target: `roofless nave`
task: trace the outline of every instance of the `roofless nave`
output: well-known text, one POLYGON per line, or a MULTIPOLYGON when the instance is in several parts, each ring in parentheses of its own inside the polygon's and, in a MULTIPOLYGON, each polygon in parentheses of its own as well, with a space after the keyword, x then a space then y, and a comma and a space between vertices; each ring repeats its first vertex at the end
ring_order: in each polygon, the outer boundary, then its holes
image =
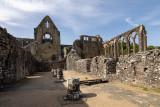
POLYGON ((126 81, 130 83, 138 84, 146 87, 160 89, 160 87, 158 84, 160 80, 155 78, 160 77, 159 71, 160 73, 158 60, 160 59, 159 54, 159 50, 147 51, 147 40, 145 28, 143 25, 141 25, 126 32, 111 39, 107 41, 103 42, 102 38, 98 35, 94 36, 81 35, 80 38, 74 41, 72 46, 70 45, 60 45, 60 32, 53 22, 49 16, 46 16, 34 30, 34 39, 16 38, 9 34, 5 28, 0 28, 0 50, 1 54, 0 63, 0 87, 2 88, 22 78, 35 72, 44 71, 49 71, 52 69, 60 68, 77 71, 78 72, 83 72, 95 75, 101 78, 107 78, 110 80, 117 80, 126 81), (138 42, 136 43, 135 39, 138 39, 138 42))

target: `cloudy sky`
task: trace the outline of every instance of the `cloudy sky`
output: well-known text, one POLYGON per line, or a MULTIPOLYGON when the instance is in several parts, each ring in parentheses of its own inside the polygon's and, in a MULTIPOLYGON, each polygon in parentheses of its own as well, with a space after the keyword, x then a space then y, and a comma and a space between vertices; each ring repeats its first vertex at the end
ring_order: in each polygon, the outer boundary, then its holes
POLYGON ((49 15, 61 33, 61 44, 72 44, 74 40, 79 38, 80 35, 88 35, 93 36, 98 34, 102 37, 104 41, 112 38, 122 33, 139 25, 143 24, 146 28, 147 31, 148 45, 160 46, 160 0, 0 0, 0 26, 7 28, 8 32, 12 34, 12 35, 16 37, 27 38, 34 38, 34 28, 38 26, 42 19, 47 15, 49 15))

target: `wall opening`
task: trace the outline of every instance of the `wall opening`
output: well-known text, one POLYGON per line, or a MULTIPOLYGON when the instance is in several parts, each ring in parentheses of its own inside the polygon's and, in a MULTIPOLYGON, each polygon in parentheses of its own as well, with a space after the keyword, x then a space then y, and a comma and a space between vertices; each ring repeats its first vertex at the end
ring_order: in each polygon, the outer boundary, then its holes
POLYGON ((135 45, 136 51, 137 54, 139 51, 139 39, 138 41, 139 36, 137 34, 136 36, 135 41, 136 47, 135 45))
POLYGON ((48 34, 46 34, 43 36, 42 43, 49 42, 53 43, 52 37, 48 34))
POLYGON ((46 28, 50 28, 50 24, 47 20, 46 24, 46 28))
POLYGON ((144 68, 144 72, 146 72, 148 68, 144 68))

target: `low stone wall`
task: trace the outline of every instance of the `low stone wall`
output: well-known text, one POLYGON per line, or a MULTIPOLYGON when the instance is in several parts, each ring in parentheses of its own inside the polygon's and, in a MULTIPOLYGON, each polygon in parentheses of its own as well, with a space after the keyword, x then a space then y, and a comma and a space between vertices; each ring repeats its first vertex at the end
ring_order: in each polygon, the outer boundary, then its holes
POLYGON ((25 76, 33 73, 37 71, 37 67, 36 65, 37 63, 34 58, 31 54, 30 52, 25 51, 21 48, 19 47, 17 43, 18 43, 15 37, 14 37, 8 33, 7 34, 7 30, 0 27, 0 89, 20 79, 20 78, 24 78, 25 76))
POLYGON ((102 78, 107 78, 105 77, 109 74, 115 74, 116 72, 116 64, 117 60, 113 58, 109 58, 105 56, 99 56, 92 58, 90 70, 92 74, 96 75, 102 78))
POLYGON ((76 71, 85 73, 90 72, 91 59, 89 58, 85 59, 81 59, 77 61, 76 62, 76 68, 75 69, 76 71))
POLYGON ((47 72, 52 70, 50 69, 58 69, 59 68, 66 69, 66 59, 59 61, 49 61, 41 62, 41 66, 42 64, 43 66, 41 70, 41 72, 47 72))
POLYGON ((117 58, 119 59, 109 58, 105 56, 99 56, 92 58, 82 59, 77 55, 75 50, 71 50, 73 51, 69 53, 67 57, 67 68, 68 70, 72 70, 83 73, 88 73, 92 74, 101 78, 106 78, 110 81, 120 81, 135 84, 139 86, 145 87, 153 89, 160 89, 160 50, 155 50, 147 51, 135 54, 136 55, 127 55, 117 58))
POLYGON ((80 58, 77 54, 75 50, 72 49, 70 53, 68 54, 67 59, 67 69, 69 70, 73 70, 79 72, 85 73, 89 73, 93 75, 98 76, 101 78, 105 78, 107 74, 117 73, 116 72, 116 61, 117 63, 116 59, 112 58, 109 58, 105 56, 98 56, 93 58, 81 59, 80 58))
POLYGON ((127 82, 136 84, 140 86, 156 89, 160 89, 160 50, 153 50, 149 51, 138 53, 134 55, 128 56, 127 55, 123 57, 119 57, 119 60, 116 67, 116 71, 119 79, 120 80, 123 82, 127 82))

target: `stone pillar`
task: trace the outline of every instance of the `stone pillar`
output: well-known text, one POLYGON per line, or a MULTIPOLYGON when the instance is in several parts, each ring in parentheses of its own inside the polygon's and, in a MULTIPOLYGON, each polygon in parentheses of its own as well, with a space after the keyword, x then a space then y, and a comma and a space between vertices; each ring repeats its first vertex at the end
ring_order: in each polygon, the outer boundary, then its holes
POLYGON ((105 52, 105 56, 107 56, 107 48, 105 43, 103 46, 105 52))
POLYGON ((110 57, 112 57, 113 49, 112 44, 111 46, 110 49, 111 47, 110 53, 110 57))
POLYGON ((117 56, 119 57, 120 56, 120 52, 119 41, 117 43, 117 56))
POLYGON ((135 45, 135 37, 132 37, 133 41, 133 54, 137 53, 136 52, 135 45))
POLYGON ((107 56, 107 50, 105 46, 104 50, 105 48, 105 56, 107 56))
POLYGON ((121 41, 121 47, 122 55, 124 55, 123 50, 124 52, 123 47, 123 41, 121 41))
POLYGON ((126 41, 127 53, 128 56, 130 53, 130 42, 127 36, 126 41))
POLYGON ((115 38, 114 43, 114 58, 117 58, 117 40, 115 38))
POLYGON ((112 45, 108 44, 108 56, 111 57, 111 46, 112 45))
POLYGON ((112 52, 111 57, 114 57, 114 45, 112 43, 111 48, 112 51, 111 54, 112 52))
POLYGON ((142 29, 143 31, 143 27, 142 24, 139 30, 139 52, 142 52, 143 50, 143 34, 142 29))
POLYGON ((107 46, 107 53, 106 51, 108 58, 109 56, 109 46, 107 46))
POLYGON ((147 49, 147 37, 145 33, 143 33, 144 45, 144 51, 148 50, 147 49))

